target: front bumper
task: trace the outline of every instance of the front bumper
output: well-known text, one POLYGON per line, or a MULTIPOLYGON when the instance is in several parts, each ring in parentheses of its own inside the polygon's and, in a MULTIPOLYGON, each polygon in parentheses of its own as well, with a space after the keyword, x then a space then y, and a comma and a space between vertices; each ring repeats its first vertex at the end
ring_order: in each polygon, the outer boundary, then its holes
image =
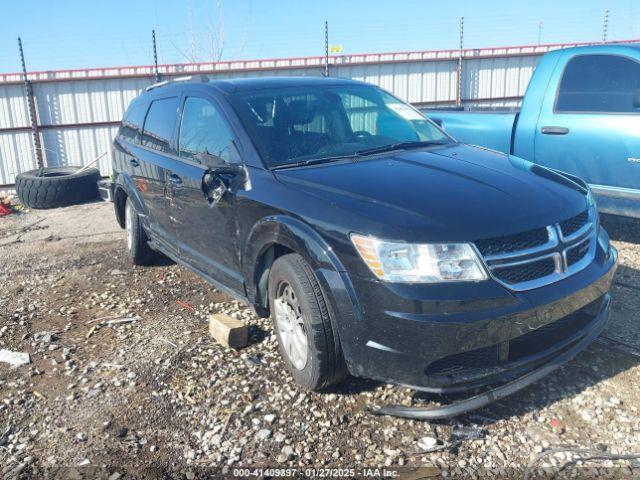
POLYGON ((459 392, 512 380, 545 368, 587 338, 592 339, 591 332, 600 331, 607 319, 609 300, 608 294, 616 267, 617 253, 612 246, 608 253, 599 248, 593 263, 579 273, 551 285, 526 292, 510 292, 493 282, 441 286, 389 285, 359 280, 353 282, 362 312, 361 318, 341 330, 340 335, 349 369, 353 375, 407 386, 419 390, 436 393, 459 392))
POLYGON ((453 417, 484 406, 514 393, 524 388, 549 374, 573 358, 590 344, 603 330, 609 315, 610 299, 608 294, 604 296, 602 308, 585 332, 577 332, 572 341, 559 350, 556 355, 550 354, 540 366, 507 383, 464 400, 441 407, 430 408, 410 407, 399 405, 390 405, 378 409, 373 412, 380 415, 389 415, 415 419, 433 420, 453 417))

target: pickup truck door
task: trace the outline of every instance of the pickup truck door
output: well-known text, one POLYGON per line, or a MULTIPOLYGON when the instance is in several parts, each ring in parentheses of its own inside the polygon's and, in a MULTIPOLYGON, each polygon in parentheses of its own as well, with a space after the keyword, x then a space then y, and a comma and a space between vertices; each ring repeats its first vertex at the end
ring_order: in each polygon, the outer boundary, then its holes
MULTIPOLYGON (((174 169, 168 172, 167 179, 172 198, 171 216, 177 232, 181 257, 194 268, 214 280, 222 287, 237 293, 244 293, 244 282, 241 274, 237 246, 237 225, 235 193, 230 187, 218 201, 213 202, 206 196, 202 181, 210 168, 199 154, 218 156, 228 163, 240 163, 231 132, 226 120, 213 99, 197 96, 184 96, 178 136, 178 159, 174 169)), ((229 186, 234 178, 219 176, 219 180, 229 186)))
POLYGON ((593 186, 595 193, 605 196, 640 200, 640 62, 627 56, 607 54, 578 54, 566 51, 552 76, 539 117, 535 137, 535 162, 553 168, 577 175, 593 186))

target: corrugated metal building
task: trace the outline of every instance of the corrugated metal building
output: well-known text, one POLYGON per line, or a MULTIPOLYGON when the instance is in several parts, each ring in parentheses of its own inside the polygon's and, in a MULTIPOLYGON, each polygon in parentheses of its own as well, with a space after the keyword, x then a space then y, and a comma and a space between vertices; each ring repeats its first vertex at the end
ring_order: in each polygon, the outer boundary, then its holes
MULTIPOLYGON (((540 56, 550 50, 574 45, 557 45, 440 51, 430 51, 332 56, 330 60, 330 75, 357 79, 379 85, 405 100, 419 106, 453 106, 458 96, 458 59, 462 53, 462 77, 460 97, 463 105, 497 107, 517 107, 540 56)), ((32 84, 44 161, 47 166, 85 164, 109 148, 123 114, 130 101, 155 79, 152 66, 56 71, 28 73, 28 77, 32 84)), ((21 74, 0 74, 0 185, 12 184, 17 173, 38 167, 30 127, 28 107, 21 74)), ((194 73, 202 73, 214 78, 278 75, 321 75, 324 70, 324 57, 299 58, 192 64, 163 65, 158 68, 163 78, 194 73)), ((103 175, 110 174, 110 160, 108 156, 98 162, 103 175)))

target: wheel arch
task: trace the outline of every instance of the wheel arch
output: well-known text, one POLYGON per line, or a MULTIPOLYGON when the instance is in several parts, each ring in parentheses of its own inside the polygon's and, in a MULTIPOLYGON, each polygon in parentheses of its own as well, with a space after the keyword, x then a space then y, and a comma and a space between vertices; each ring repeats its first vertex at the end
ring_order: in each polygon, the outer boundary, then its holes
POLYGON ((125 215, 126 201, 128 196, 125 190, 121 186, 117 186, 114 192, 114 207, 116 219, 120 227, 124 229, 125 227, 125 215))
MULTIPOLYGON (((306 260, 319 277, 325 277, 322 272, 333 272, 342 278, 346 279, 349 285, 343 285, 344 290, 353 290, 346 274, 346 270, 330 246, 311 226, 301 220, 291 217, 278 215, 265 218, 255 224, 248 236, 243 257, 244 274, 247 282, 247 292, 250 302, 254 304, 257 312, 268 316, 267 293, 267 282, 270 267, 278 257, 287 253, 298 253, 306 260)), ((333 286, 328 285, 325 278, 320 278, 324 290, 328 293, 333 293, 333 286)))
POLYGON ((146 215, 147 211, 133 182, 130 176, 120 173, 117 177, 114 183, 114 205, 116 220, 121 228, 125 228, 125 212, 126 200, 130 198, 136 212, 146 215))
MULTIPOLYGON (((310 226, 301 220, 286 216, 271 216, 263 219, 254 225, 248 236, 244 251, 243 264, 248 299, 258 314, 265 317, 269 315, 268 296, 268 279, 271 266, 278 257, 287 253, 296 253, 302 256, 311 267, 316 276, 329 308, 329 315, 334 333, 338 339, 351 337, 354 330, 362 326, 362 313, 353 285, 347 271, 329 244, 310 226)), ((342 352, 349 370, 353 371, 354 345, 352 341, 340 341, 342 352)))

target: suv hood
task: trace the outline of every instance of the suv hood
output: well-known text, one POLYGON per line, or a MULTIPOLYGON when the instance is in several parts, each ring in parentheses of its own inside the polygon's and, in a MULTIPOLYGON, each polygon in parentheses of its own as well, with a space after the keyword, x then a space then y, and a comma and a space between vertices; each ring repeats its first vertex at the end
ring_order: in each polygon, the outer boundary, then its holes
POLYGON ((518 158, 479 148, 459 144, 427 150, 401 151, 349 161, 275 171, 276 178, 281 181, 321 200, 325 216, 332 212, 331 223, 336 223, 344 228, 389 239, 412 241, 470 241, 523 231, 551 224, 574 216, 588 208, 586 195, 561 176, 556 182, 553 173, 549 179, 531 172, 531 163, 518 158))

